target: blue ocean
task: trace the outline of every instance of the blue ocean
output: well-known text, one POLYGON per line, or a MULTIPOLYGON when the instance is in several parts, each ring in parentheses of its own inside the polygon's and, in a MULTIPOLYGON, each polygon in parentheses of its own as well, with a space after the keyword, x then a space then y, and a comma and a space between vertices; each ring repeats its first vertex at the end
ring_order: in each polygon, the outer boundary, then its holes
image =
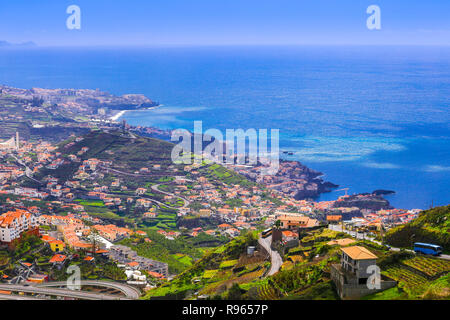
MULTIPOLYGON (((54 88, 96 88, 116 94, 141 93, 162 104, 159 109, 129 112, 123 116, 131 124, 193 130, 193 121, 202 119, 204 130, 212 128, 224 129, 280 129, 280 149, 293 153, 285 158, 298 160, 312 168, 323 172, 325 179, 349 189, 349 193, 371 192, 377 189, 394 190, 396 194, 387 197, 395 207, 408 209, 450 204, 450 47, 338 47, 203 47, 181 48, 70 48, 2 49, 0 53, 0 84, 25 88, 37 87, 54 88)), ((343 195, 342 190, 321 195, 320 200, 331 200, 343 195)))

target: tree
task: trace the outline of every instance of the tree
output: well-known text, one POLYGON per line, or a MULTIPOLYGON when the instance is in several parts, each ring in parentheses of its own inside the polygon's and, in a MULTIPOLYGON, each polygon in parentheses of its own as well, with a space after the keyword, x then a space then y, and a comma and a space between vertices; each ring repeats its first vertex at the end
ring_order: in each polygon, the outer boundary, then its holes
POLYGON ((242 294, 241 289, 239 285, 240 284, 234 283, 228 292, 227 298, 229 299, 227 300, 242 300, 242 294))
POLYGON ((279 220, 278 219, 275 223, 275 227, 278 229, 280 229, 281 225, 281 221, 279 220))

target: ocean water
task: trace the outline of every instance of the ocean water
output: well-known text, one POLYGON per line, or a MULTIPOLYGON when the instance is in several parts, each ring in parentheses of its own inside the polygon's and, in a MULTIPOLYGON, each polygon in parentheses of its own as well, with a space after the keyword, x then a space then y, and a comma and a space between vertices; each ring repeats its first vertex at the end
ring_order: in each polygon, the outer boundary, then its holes
MULTIPOLYGON (((193 130, 193 121, 202 120, 204 130, 214 128, 222 130, 231 129, 280 129, 280 148, 293 153, 286 158, 298 160, 312 168, 323 172, 327 180, 349 189, 349 193, 371 192, 376 189, 394 190, 397 194, 387 197, 394 206, 402 208, 427 208, 431 205, 445 205, 450 203, 450 48, 437 47, 217 47, 213 48, 103 48, 0 50, 0 83, 16 87, 77 88, 98 88, 115 94, 142 93, 164 105, 154 110, 128 112, 123 116, 130 124, 156 126, 173 129, 182 128, 193 130)), ((337 191, 320 196, 320 200, 335 199, 344 193, 337 191)))

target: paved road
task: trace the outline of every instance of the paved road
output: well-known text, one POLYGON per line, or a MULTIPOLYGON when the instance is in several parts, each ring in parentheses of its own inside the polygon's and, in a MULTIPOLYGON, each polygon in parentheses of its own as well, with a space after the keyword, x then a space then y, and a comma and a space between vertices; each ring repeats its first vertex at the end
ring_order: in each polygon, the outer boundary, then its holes
POLYGON ((145 177, 149 178, 154 177, 166 177, 169 175, 165 174, 158 174, 154 173, 146 175, 142 174, 138 174, 125 172, 120 170, 109 167, 99 166, 100 169, 107 171, 109 171, 123 175, 135 177, 145 177))
POLYGON ((157 185, 150 186, 152 190, 166 195, 172 196, 181 200, 185 203, 184 204, 182 208, 185 208, 190 205, 190 202, 186 199, 175 194, 163 191, 158 188, 161 184, 157 184, 157 185))
MULTIPOLYGON (((148 175, 129 173, 125 172, 115 169, 104 167, 100 167, 101 169, 106 170, 125 175, 137 177, 153 177, 157 176, 168 177, 168 175, 160 174, 162 175, 154 174, 148 175)), ((158 185, 153 185, 151 188, 152 190, 157 192, 175 197, 179 199, 183 200, 184 204, 182 208, 186 208, 190 203, 191 202, 186 199, 177 195, 159 190, 158 187, 162 184, 156 184, 158 185)), ((179 209, 179 207, 173 207, 148 197, 144 195, 144 196, 141 197, 148 199, 157 204, 161 206, 163 206, 170 207, 175 209, 179 209)), ((180 177, 174 177, 176 180, 180 179, 180 177)), ((110 195, 113 196, 118 196, 116 195, 110 195)))
POLYGON ((78 291, 66 289, 56 289, 50 288, 29 286, 17 285, 0 285, 0 290, 15 292, 20 292, 36 294, 41 294, 51 296, 55 296, 66 297, 85 300, 132 300, 129 298, 122 297, 110 295, 100 294, 89 292, 78 291))
POLYGON ((46 300, 48 299, 34 297, 28 296, 12 295, 4 294, 0 294, 0 300, 46 300))
POLYGON ((283 262, 281 257, 279 253, 278 252, 271 249, 272 236, 266 238, 265 239, 260 237, 258 240, 259 244, 270 254, 271 258, 271 268, 268 273, 267 276, 271 276, 278 272, 283 262))
MULTIPOLYGON (((86 280, 82 280, 80 285, 91 286, 96 286, 114 289, 121 291, 127 298, 134 299, 138 299, 141 294, 140 290, 136 288, 129 285, 115 282, 102 281, 86 280)), ((68 283, 64 282, 51 282, 33 285, 36 287, 66 287, 68 283)))
POLYGON ((26 177, 30 179, 39 184, 42 184, 42 182, 33 178, 32 170, 24 163, 13 154, 10 154, 18 163, 24 167, 25 167, 25 173, 26 177))
POLYGON ((450 260, 450 255, 442 255, 438 257, 438 258, 446 260, 450 260))
MULTIPOLYGON (((354 231, 346 230, 342 230, 342 227, 338 226, 333 226, 333 228, 328 228, 332 230, 346 233, 353 237, 357 239, 361 239, 370 241, 380 245, 382 245, 383 244, 379 241, 373 239, 375 238, 369 236, 367 233, 359 233, 354 231)), ((435 258, 437 258, 445 260, 450 260, 450 255, 445 255, 443 254, 439 256, 435 256, 435 258)), ((398 252, 402 250, 402 249, 402 248, 392 247, 390 245, 390 251, 398 252)), ((408 252, 414 253, 414 250, 409 249, 405 249, 403 248, 403 251, 404 250, 408 252)))

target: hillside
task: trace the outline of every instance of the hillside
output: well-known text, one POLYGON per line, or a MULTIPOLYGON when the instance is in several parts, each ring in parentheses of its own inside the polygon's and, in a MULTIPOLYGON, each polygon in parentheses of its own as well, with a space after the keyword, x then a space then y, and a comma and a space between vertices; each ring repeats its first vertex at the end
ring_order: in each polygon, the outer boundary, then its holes
MULTIPOLYGON (((257 300, 340 300, 330 276, 330 266, 340 260, 340 246, 335 244, 331 245, 328 241, 344 237, 346 235, 325 229, 308 232, 308 236, 301 240, 299 246, 289 250, 282 255, 284 262, 279 272, 272 276, 266 276, 266 272, 270 269, 270 262, 264 250, 253 257, 247 256, 246 247, 255 244, 255 233, 241 236, 218 248, 211 250, 184 272, 173 279, 152 290, 148 291, 144 299, 195 299, 203 296, 210 299, 257 300)), ((361 298, 370 300, 449 299, 449 282, 450 262, 432 257, 417 256, 408 252, 392 252, 386 247, 367 241, 356 241, 353 245, 364 246, 377 256, 383 279, 397 281, 398 285, 391 289, 361 298)))
POLYGON ((414 241, 415 242, 423 242, 437 244, 443 247, 444 252, 450 252, 450 206, 445 206, 431 209, 422 212, 417 219, 407 224, 395 228, 388 231, 385 237, 386 242, 393 246, 407 248, 411 248, 414 241))
MULTIPOLYGON (((338 299, 334 286, 330 278, 330 265, 339 261, 339 246, 335 245, 331 246, 327 245, 328 241, 338 238, 344 235, 326 229, 322 229, 311 232, 299 246, 290 250, 283 255, 284 262, 280 271, 272 276, 265 276, 270 268, 270 260, 266 252, 258 247, 260 251, 253 256, 248 256, 246 252, 247 246, 256 244, 256 233, 249 233, 234 239, 227 244, 210 251, 187 270, 172 280, 148 292, 144 299, 193 299, 204 296, 214 299, 249 300, 263 300, 298 299, 309 300, 338 299), (313 238, 314 245, 310 246, 313 238)), ((358 245, 364 245, 381 257, 387 253, 386 248, 367 242, 359 242, 358 245)))
POLYGON ((263 275, 267 270, 268 265, 265 254, 257 255, 253 257, 247 257, 245 253, 247 246, 256 245, 256 234, 252 233, 247 234, 236 238, 224 245, 208 251, 202 258, 197 261, 188 269, 174 278, 173 280, 163 284, 159 287, 149 291, 143 299, 187 299, 192 298, 196 291, 199 295, 218 296, 228 296, 228 291, 234 283, 238 283, 242 284, 260 280, 263 275))
POLYGON ((113 161, 114 168, 121 168, 131 170, 138 170, 143 167, 152 164, 169 165, 171 161, 171 152, 174 144, 160 140, 136 136, 132 137, 115 132, 93 131, 83 137, 83 140, 72 145, 68 144, 63 144, 59 150, 64 154, 74 154, 80 151, 84 146, 90 149, 80 158, 84 159, 95 158, 106 161, 113 161))
MULTIPOLYGON (((213 249, 214 248, 204 247, 198 242, 199 239, 193 238, 183 234, 174 240, 170 240, 153 230, 147 230, 147 237, 145 237, 151 241, 145 241, 144 237, 134 236, 120 241, 120 244, 129 246, 141 256, 167 263, 169 267, 169 272, 173 274, 178 274, 192 266, 194 262, 202 257, 205 251, 213 249)), ((209 238, 217 243, 225 242, 229 241, 225 238, 217 239, 204 233, 199 238, 209 238)))
POLYGON ((15 135, 18 130, 22 139, 31 140, 37 140, 42 139, 54 142, 67 138, 71 133, 78 134, 85 134, 89 129, 90 125, 85 122, 86 118, 84 118, 78 113, 70 113, 56 107, 49 105, 44 106, 40 100, 32 99, 26 99, 22 97, 9 94, 5 92, 4 87, 0 86, 0 120, 2 124, 0 128, 0 139, 8 139, 15 135))

